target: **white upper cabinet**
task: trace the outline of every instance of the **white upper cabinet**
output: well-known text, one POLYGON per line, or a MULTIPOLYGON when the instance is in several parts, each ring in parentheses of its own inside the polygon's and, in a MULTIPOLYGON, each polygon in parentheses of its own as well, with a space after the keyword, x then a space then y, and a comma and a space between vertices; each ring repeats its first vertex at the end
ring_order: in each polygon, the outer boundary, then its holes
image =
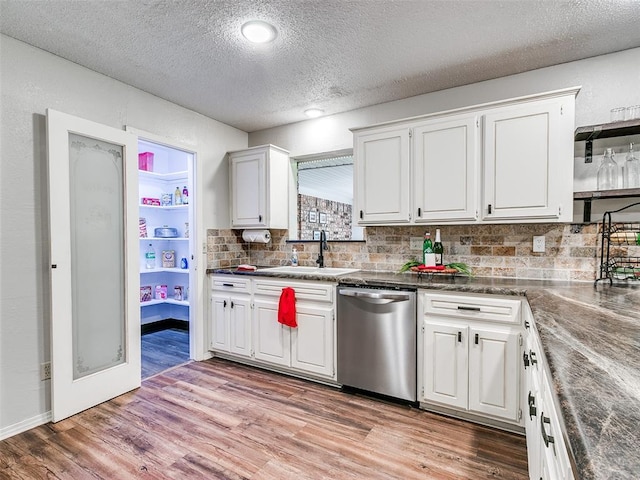
POLYGON ((355 187, 354 196, 356 203, 353 213, 360 223, 367 224, 408 223, 410 219, 410 168, 409 145, 409 130, 404 126, 399 127, 376 129, 375 131, 356 134, 354 141, 355 173, 355 187))
POLYGON ((579 89, 573 88, 415 118, 354 130, 354 160, 355 164, 356 216, 360 225, 422 223, 503 223, 514 220, 521 222, 572 222, 573 198, 573 152, 575 96, 579 89))
POLYGON ((477 219, 478 191, 477 187, 478 153, 478 139, 479 121, 477 115, 462 115, 428 121, 413 127, 412 138, 412 149, 414 170, 413 181, 415 222, 464 220, 473 221, 477 219))
POLYGON ((572 221, 573 185, 573 161, 574 99, 572 95, 564 97, 501 108, 486 114, 484 118, 484 202, 482 216, 484 220, 521 219, 545 219, 565 221, 572 221))
POLYGON ((229 153, 231 222, 232 228, 273 228, 284 229, 288 228, 288 190, 289 168, 289 153, 281 148, 270 145, 266 145, 229 153))

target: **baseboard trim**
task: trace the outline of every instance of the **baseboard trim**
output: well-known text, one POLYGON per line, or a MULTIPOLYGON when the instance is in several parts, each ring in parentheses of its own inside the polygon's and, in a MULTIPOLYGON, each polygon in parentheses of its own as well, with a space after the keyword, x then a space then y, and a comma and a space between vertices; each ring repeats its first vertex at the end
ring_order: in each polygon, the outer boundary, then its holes
POLYGON ((173 328, 182 330, 189 331, 189 323, 188 321, 173 319, 165 319, 141 325, 141 333, 142 335, 156 332, 164 330, 173 328))
POLYGON ((48 423, 52 420, 52 411, 48 411, 44 413, 22 421, 12 425, 0 429, 0 441, 15 435, 26 431, 41 425, 48 423))

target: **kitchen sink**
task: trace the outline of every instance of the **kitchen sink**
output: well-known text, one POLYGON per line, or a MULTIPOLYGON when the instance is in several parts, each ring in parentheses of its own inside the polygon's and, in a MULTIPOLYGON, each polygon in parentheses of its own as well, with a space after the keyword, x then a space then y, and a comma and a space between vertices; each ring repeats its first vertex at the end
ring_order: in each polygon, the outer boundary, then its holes
POLYGON ((258 271, 263 271, 279 273, 309 275, 310 274, 315 275, 338 276, 359 271, 361 269, 349 268, 339 268, 325 267, 321 268, 317 267, 299 266, 294 267, 292 266, 283 266, 279 267, 263 268, 258 271))

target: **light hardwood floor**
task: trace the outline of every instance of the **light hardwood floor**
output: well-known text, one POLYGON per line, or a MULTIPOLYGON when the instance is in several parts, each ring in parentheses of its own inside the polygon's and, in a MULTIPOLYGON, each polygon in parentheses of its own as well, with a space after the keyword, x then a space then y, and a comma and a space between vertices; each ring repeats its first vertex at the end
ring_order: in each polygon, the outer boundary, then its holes
POLYGON ((44 425, 0 442, 0 479, 125 479, 136 478, 159 479, 453 479, 527 479, 525 441, 523 437, 418 410, 347 393, 329 387, 214 359, 180 366, 145 380, 141 388, 55 424, 44 425))

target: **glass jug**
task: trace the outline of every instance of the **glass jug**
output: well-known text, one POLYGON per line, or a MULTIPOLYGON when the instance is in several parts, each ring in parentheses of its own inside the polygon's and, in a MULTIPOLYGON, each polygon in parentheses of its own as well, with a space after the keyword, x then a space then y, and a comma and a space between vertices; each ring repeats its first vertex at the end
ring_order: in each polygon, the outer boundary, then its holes
POLYGON ((597 173, 597 190, 612 190, 618 188, 618 179, 619 175, 618 166, 614 159, 614 153, 612 148, 606 148, 602 161, 597 173))
POLYGON ((623 174, 623 182, 624 188, 640 188, 640 160, 634 155, 633 148, 633 143, 631 143, 629 148, 629 152, 626 157, 623 174))

